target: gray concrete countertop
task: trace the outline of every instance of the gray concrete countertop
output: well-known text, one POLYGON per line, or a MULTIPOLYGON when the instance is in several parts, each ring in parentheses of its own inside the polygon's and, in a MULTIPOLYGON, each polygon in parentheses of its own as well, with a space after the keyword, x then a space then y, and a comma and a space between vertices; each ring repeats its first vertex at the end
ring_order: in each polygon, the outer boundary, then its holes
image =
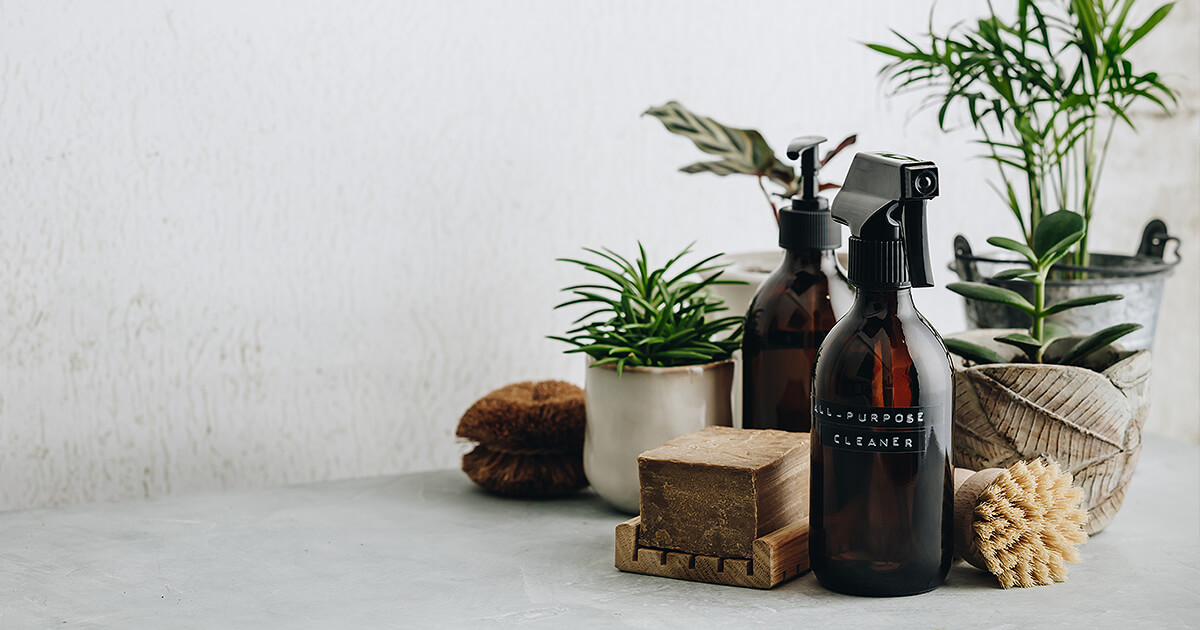
POLYGON ((505 500, 478 491, 458 470, 280 488, 0 514, 0 627, 298 628, 309 627, 376 627, 425 628, 521 625, 527 627, 720 627, 725 626, 856 627, 1190 627, 1200 623, 1200 449, 1149 435, 1126 503, 1109 528, 1082 546, 1083 563, 1072 566, 1066 584, 1004 591, 985 575, 958 562, 944 587, 917 597, 869 600, 825 592, 810 574, 766 592, 622 573, 613 568, 613 527, 624 519, 589 493, 557 501, 505 500))

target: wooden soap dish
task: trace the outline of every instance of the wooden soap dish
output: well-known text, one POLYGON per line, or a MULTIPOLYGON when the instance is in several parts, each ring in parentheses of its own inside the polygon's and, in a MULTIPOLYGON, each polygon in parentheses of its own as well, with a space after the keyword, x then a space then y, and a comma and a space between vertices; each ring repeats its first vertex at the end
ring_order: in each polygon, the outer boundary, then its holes
POLYGON ((617 525, 615 536, 615 567, 623 571, 686 580, 734 586, 769 589, 809 570, 808 543, 808 520, 795 522, 752 541, 753 558, 722 558, 640 546, 637 542, 640 516, 617 525))

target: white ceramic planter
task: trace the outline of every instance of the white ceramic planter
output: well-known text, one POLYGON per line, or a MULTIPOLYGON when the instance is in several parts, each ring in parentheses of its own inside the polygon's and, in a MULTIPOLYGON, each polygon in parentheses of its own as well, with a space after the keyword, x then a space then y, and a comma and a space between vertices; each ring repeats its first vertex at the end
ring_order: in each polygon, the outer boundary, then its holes
POLYGON ((707 365, 661 368, 625 368, 620 378, 611 365, 587 369, 585 396, 587 419, 583 452, 584 470, 591 486, 601 497, 619 510, 632 514, 639 513, 638 455, 671 439, 712 426, 732 426, 731 395, 734 367, 732 360, 707 365))

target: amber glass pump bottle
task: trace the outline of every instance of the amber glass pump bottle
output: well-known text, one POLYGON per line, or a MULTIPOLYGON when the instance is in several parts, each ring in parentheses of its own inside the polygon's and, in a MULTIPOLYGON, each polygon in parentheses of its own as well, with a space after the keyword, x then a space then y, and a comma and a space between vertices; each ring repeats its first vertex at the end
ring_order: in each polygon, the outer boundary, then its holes
POLYGON ((808 136, 794 139, 788 146, 787 155, 792 160, 800 159, 802 191, 779 215, 779 246, 784 249, 784 260, 761 285, 748 309, 743 340, 743 428, 784 430, 806 432, 810 430, 812 370, 818 347, 838 318, 845 313, 853 299, 853 290, 838 267, 834 252, 841 244, 841 227, 831 218, 828 200, 818 195, 817 177, 819 166, 816 156, 818 146, 825 138, 808 136))
POLYGON ((953 484, 950 451, 953 387, 951 363, 940 337, 917 311, 910 288, 933 286, 925 235, 925 203, 939 193, 936 165, 893 154, 858 153, 832 207, 833 218, 850 226, 849 279, 858 291, 853 307, 830 332, 818 354, 814 373, 810 511, 810 553, 812 569, 822 585, 835 591, 868 596, 910 595, 931 590, 943 583, 952 559, 953 484))

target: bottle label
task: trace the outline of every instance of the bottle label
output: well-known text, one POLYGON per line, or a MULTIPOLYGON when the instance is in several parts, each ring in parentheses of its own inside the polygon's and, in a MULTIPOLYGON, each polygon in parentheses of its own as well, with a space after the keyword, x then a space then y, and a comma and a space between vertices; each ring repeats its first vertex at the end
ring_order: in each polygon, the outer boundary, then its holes
POLYGON ((941 425, 942 405, 914 407, 867 407, 832 403, 814 397, 813 421, 819 424, 820 438, 822 445, 850 451, 889 453, 920 452, 926 450, 929 434, 933 427, 941 425))

